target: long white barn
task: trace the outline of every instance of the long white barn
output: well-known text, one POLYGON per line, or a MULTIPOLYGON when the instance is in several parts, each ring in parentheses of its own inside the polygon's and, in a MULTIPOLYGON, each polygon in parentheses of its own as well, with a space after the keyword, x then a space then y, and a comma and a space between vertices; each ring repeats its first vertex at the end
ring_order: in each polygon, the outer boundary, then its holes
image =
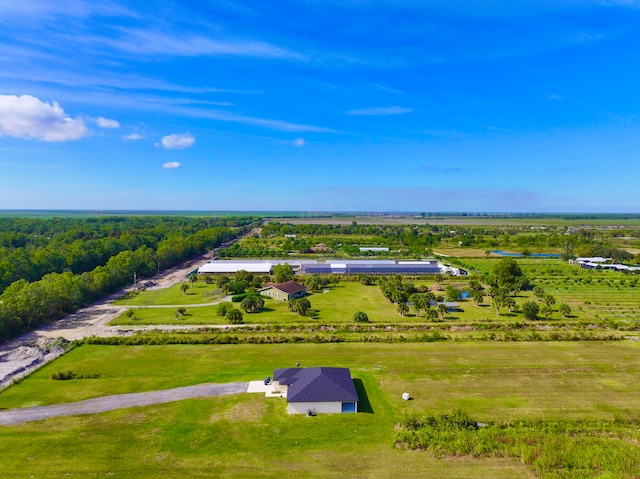
POLYGON ((237 261, 231 260, 214 260, 198 268, 198 274, 234 274, 241 270, 256 274, 271 274, 275 265, 281 264, 290 264, 294 271, 310 274, 333 274, 352 275, 363 274, 382 275, 399 274, 422 275, 449 274, 456 276, 467 274, 462 270, 457 268, 446 266, 434 260, 414 261, 374 260, 330 260, 321 262, 312 260, 241 260, 237 261))

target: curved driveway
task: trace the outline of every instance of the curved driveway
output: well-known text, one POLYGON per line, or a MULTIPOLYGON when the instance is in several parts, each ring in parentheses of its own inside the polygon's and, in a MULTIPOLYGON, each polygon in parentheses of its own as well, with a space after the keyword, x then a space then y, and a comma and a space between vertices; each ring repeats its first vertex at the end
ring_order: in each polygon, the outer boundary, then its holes
POLYGON ((107 396, 70 403, 46 406, 41 406, 29 408, 20 408, 0 411, 0 425, 13 425, 55 417, 99 413, 117 409, 166 403, 191 398, 226 395, 246 392, 249 384, 243 381, 238 383, 218 384, 211 383, 158 391, 107 396))

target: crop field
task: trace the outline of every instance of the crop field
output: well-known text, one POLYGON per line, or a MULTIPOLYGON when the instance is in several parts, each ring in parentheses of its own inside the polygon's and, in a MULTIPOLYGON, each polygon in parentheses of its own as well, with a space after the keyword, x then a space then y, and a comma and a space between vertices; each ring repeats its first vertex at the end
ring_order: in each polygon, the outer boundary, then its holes
POLYGON ((464 225, 503 226, 507 225, 548 226, 572 226, 576 227, 587 226, 613 226, 636 227, 640 226, 640 219, 636 218, 564 218, 558 217, 538 218, 516 217, 458 217, 444 215, 440 217, 421 218, 414 216, 376 216, 331 217, 327 218, 318 217, 278 218, 279 221, 295 224, 350 224, 354 221, 359 224, 368 225, 428 224, 437 225, 464 225))
MULTIPOLYGON (((523 259, 517 261, 533 284, 540 286, 548 293, 554 296, 560 302, 569 304, 572 308, 577 317, 590 318, 596 320, 617 320, 640 321, 640 282, 637 276, 632 276, 617 272, 609 271, 586 270, 574 265, 569 265, 558 260, 546 259, 523 259)), ((495 261, 490 259, 464 259, 464 264, 484 272, 490 271, 495 261)))
MULTIPOLYGON (((314 417, 287 416, 284 399, 245 394, 231 397, 187 400, 163 405, 121 410, 102 414, 53 419, 19 426, 0 427, 0 477, 60 477, 110 474, 116 477, 230 477, 283 477, 295 472, 297 477, 397 477, 398 473, 408 477, 532 477, 532 469, 515 457, 439 457, 427 452, 406 451, 394 447, 395 424, 407 415, 446 412, 460 407, 476 420, 491 423, 526 420, 555 421, 559 420, 598 421, 602 430, 613 418, 637 422, 640 403, 638 344, 633 342, 553 343, 376 344, 187 346, 80 346, 0 395, 0 408, 59 403, 111 394, 146 391, 209 382, 243 381, 263 378, 276 368, 290 365, 351 367, 352 376, 363 381, 366 396, 361 414, 314 417), (53 372, 66 369, 99 376, 94 379, 55 381, 49 378, 53 372), (407 390, 415 399, 403 402, 400 397, 407 390)), ((639 429, 620 426, 608 447, 621 447, 640 439, 639 429)))

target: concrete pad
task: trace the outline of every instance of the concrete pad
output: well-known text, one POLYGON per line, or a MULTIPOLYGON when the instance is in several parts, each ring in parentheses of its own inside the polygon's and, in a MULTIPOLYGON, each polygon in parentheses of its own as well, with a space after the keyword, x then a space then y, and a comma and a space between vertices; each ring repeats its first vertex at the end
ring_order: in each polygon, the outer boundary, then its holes
POLYGON ((248 386, 247 393, 267 393, 267 392, 272 390, 273 389, 269 386, 271 385, 266 385, 265 386, 264 381, 250 381, 248 386))

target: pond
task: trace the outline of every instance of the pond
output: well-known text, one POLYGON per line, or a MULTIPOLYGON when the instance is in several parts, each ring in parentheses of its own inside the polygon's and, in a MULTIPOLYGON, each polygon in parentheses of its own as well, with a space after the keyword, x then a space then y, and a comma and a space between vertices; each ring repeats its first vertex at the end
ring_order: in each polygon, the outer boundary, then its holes
MULTIPOLYGON (((502 256, 517 257, 522 257, 526 256, 521 253, 506 252, 501 250, 491 250, 490 249, 491 253, 497 254, 502 256)), ((527 256, 534 258, 558 258, 560 254, 546 253, 533 253, 527 256)))

